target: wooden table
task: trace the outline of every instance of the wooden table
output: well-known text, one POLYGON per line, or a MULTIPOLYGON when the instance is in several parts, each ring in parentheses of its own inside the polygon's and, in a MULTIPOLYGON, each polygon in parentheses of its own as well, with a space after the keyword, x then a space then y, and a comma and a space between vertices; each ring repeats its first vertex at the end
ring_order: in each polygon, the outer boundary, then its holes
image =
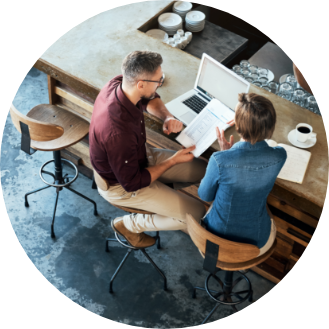
MULTIPOLYGON (((162 1, 160 2, 148 2, 148 9, 141 3, 120 7, 92 18, 70 31, 49 48, 35 64, 36 68, 48 74, 49 102, 60 106, 90 121, 94 102, 102 86, 115 75, 120 74, 121 61, 127 53, 137 49, 148 49, 160 52, 164 60, 162 67, 166 75, 165 83, 158 91, 165 104, 193 87, 200 61, 199 59, 185 52, 162 43, 139 30, 152 25, 155 17, 171 8, 172 2, 162 1)), ((274 217, 278 230, 278 245, 273 256, 253 270, 275 282, 280 281, 296 262, 308 244, 320 217, 325 198, 328 176, 328 161, 327 142, 322 118, 300 107, 262 89, 252 86, 250 91, 264 95, 272 100, 277 112, 277 124, 273 138, 279 143, 288 143, 287 133, 300 122, 310 123, 317 134, 317 144, 311 149, 312 155, 304 183, 300 185, 277 179, 267 203, 275 208, 274 217)), ((175 136, 168 137, 162 133, 162 121, 145 112, 145 123, 148 143, 156 147, 176 150, 181 147, 174 141, 175 136)), ((88 139, 81 142, 67 149, 62 155, 77 164, 79 169, 87 175, 91 174, 88 139)), ((197 185, 182 189, 182 192, 197 198, 197 185)), ((220 150, 217 141, 204 155, 209 158, 213 151, 220 150)), ((226 137, 232 134, 238 139, 234 127, 226 131, 226 137)))

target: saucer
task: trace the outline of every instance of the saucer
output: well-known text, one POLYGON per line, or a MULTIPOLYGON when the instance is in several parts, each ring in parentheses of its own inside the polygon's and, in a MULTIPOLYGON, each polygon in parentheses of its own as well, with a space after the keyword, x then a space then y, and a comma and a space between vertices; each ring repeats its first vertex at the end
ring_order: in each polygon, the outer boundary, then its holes
POLYGON ((293 129, 288 135, 288 139, 290 143, 297 147, 302 148, 309 148, 314 146, 315 145, 317 140, 316 137, 310 139, 303 143, 298 141, 295 134, 296 130, 297 129, 293 129))

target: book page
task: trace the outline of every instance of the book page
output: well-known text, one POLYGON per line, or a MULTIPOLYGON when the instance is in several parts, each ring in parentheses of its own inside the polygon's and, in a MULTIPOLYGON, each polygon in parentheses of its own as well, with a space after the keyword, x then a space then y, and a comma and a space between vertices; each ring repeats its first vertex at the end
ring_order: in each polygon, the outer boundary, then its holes
POLYGON ((285 163, 278 176, 279 178, 297 183, 302 184, 305 174, 311 155, 309 151, 302 150, 295 147, 284 144, 277 144, 282 147, 286 150, 287 154, 287 159, 285 163))
POLYGON ((226 124, 235 117, 235 113, 224 105, 219 101, 217 99, 213 99, 181 133, 176 139, 180 143, 185 147, 189 147, 195 144, 196 148, 192 153, 193 153, 195 157, 199 157, 206 149, 210 147, 212 143, 216 140, 216 125, 220 130, 222 129, 226 130, 230 126, 226 124))

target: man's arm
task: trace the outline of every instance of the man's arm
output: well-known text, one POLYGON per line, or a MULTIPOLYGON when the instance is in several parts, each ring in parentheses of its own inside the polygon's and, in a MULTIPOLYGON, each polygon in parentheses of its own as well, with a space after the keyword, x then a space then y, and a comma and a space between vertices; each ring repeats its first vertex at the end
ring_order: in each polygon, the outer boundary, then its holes
POLYGON ((174 133, 180 132, 182 129, 183 125, 180 121, 175 119, 173 115, 168 111, 163 102, 160 98, 154 98, 148 102, 147 109, 148 112, 164 121, 163 128, 164 133, 168 135, 173 132, 174 133))
POLYGON ((157 179, 166 171, 175 165, 181 163, 189 162, 193 160, 194 156, 191 152, 195 149, 195 146, 193 146, 186 149, 184 149, 180 150, 173 155, 173 156, 154 166, 147 167, 146 170, 148 170, 151 176, 151 183, 155 181, 157 179))
POLYGON ((313 94, 311 89, 304 77, 294 63, 293 62, 293 66, 294 74, 296 78, 299 85, 304 89, 311 94, 313 94))
POLYGON ((148 112, 164 121, 169 117, 172 118, 174 118, 172 114, 168 111, 163 102, 159 97, 158 97, 149 101, 146 108, 148 112))

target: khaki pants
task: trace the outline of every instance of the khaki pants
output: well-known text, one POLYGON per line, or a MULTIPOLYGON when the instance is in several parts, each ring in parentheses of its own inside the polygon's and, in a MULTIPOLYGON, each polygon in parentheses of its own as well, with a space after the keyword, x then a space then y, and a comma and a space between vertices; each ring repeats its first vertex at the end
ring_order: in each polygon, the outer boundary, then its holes
MULTIPOLYGON (((201 219, 205 213, 205 207, 201 202, 184 194, 180 193, 163 184, 176 182, 187 183, 198 183, 204 177, 207 165, 205 161, 196 158, 191 162, 179 164, 171 168, 149 186, 133 192, 126 192, 121 185, 111 186, 108 191, 98 190, 101 196, 112 204, 154 212, 154 215, 134 214, 123 216, 124 224, 129 231, 136 233, 140 233, 146 231, 176 230, 186 229, 186 213, 190 213, 194 218, 201 219)), ((150 166, 160 163, 174 154, 174 151, 151 148, 147 148, 147 153, 150 166)))

